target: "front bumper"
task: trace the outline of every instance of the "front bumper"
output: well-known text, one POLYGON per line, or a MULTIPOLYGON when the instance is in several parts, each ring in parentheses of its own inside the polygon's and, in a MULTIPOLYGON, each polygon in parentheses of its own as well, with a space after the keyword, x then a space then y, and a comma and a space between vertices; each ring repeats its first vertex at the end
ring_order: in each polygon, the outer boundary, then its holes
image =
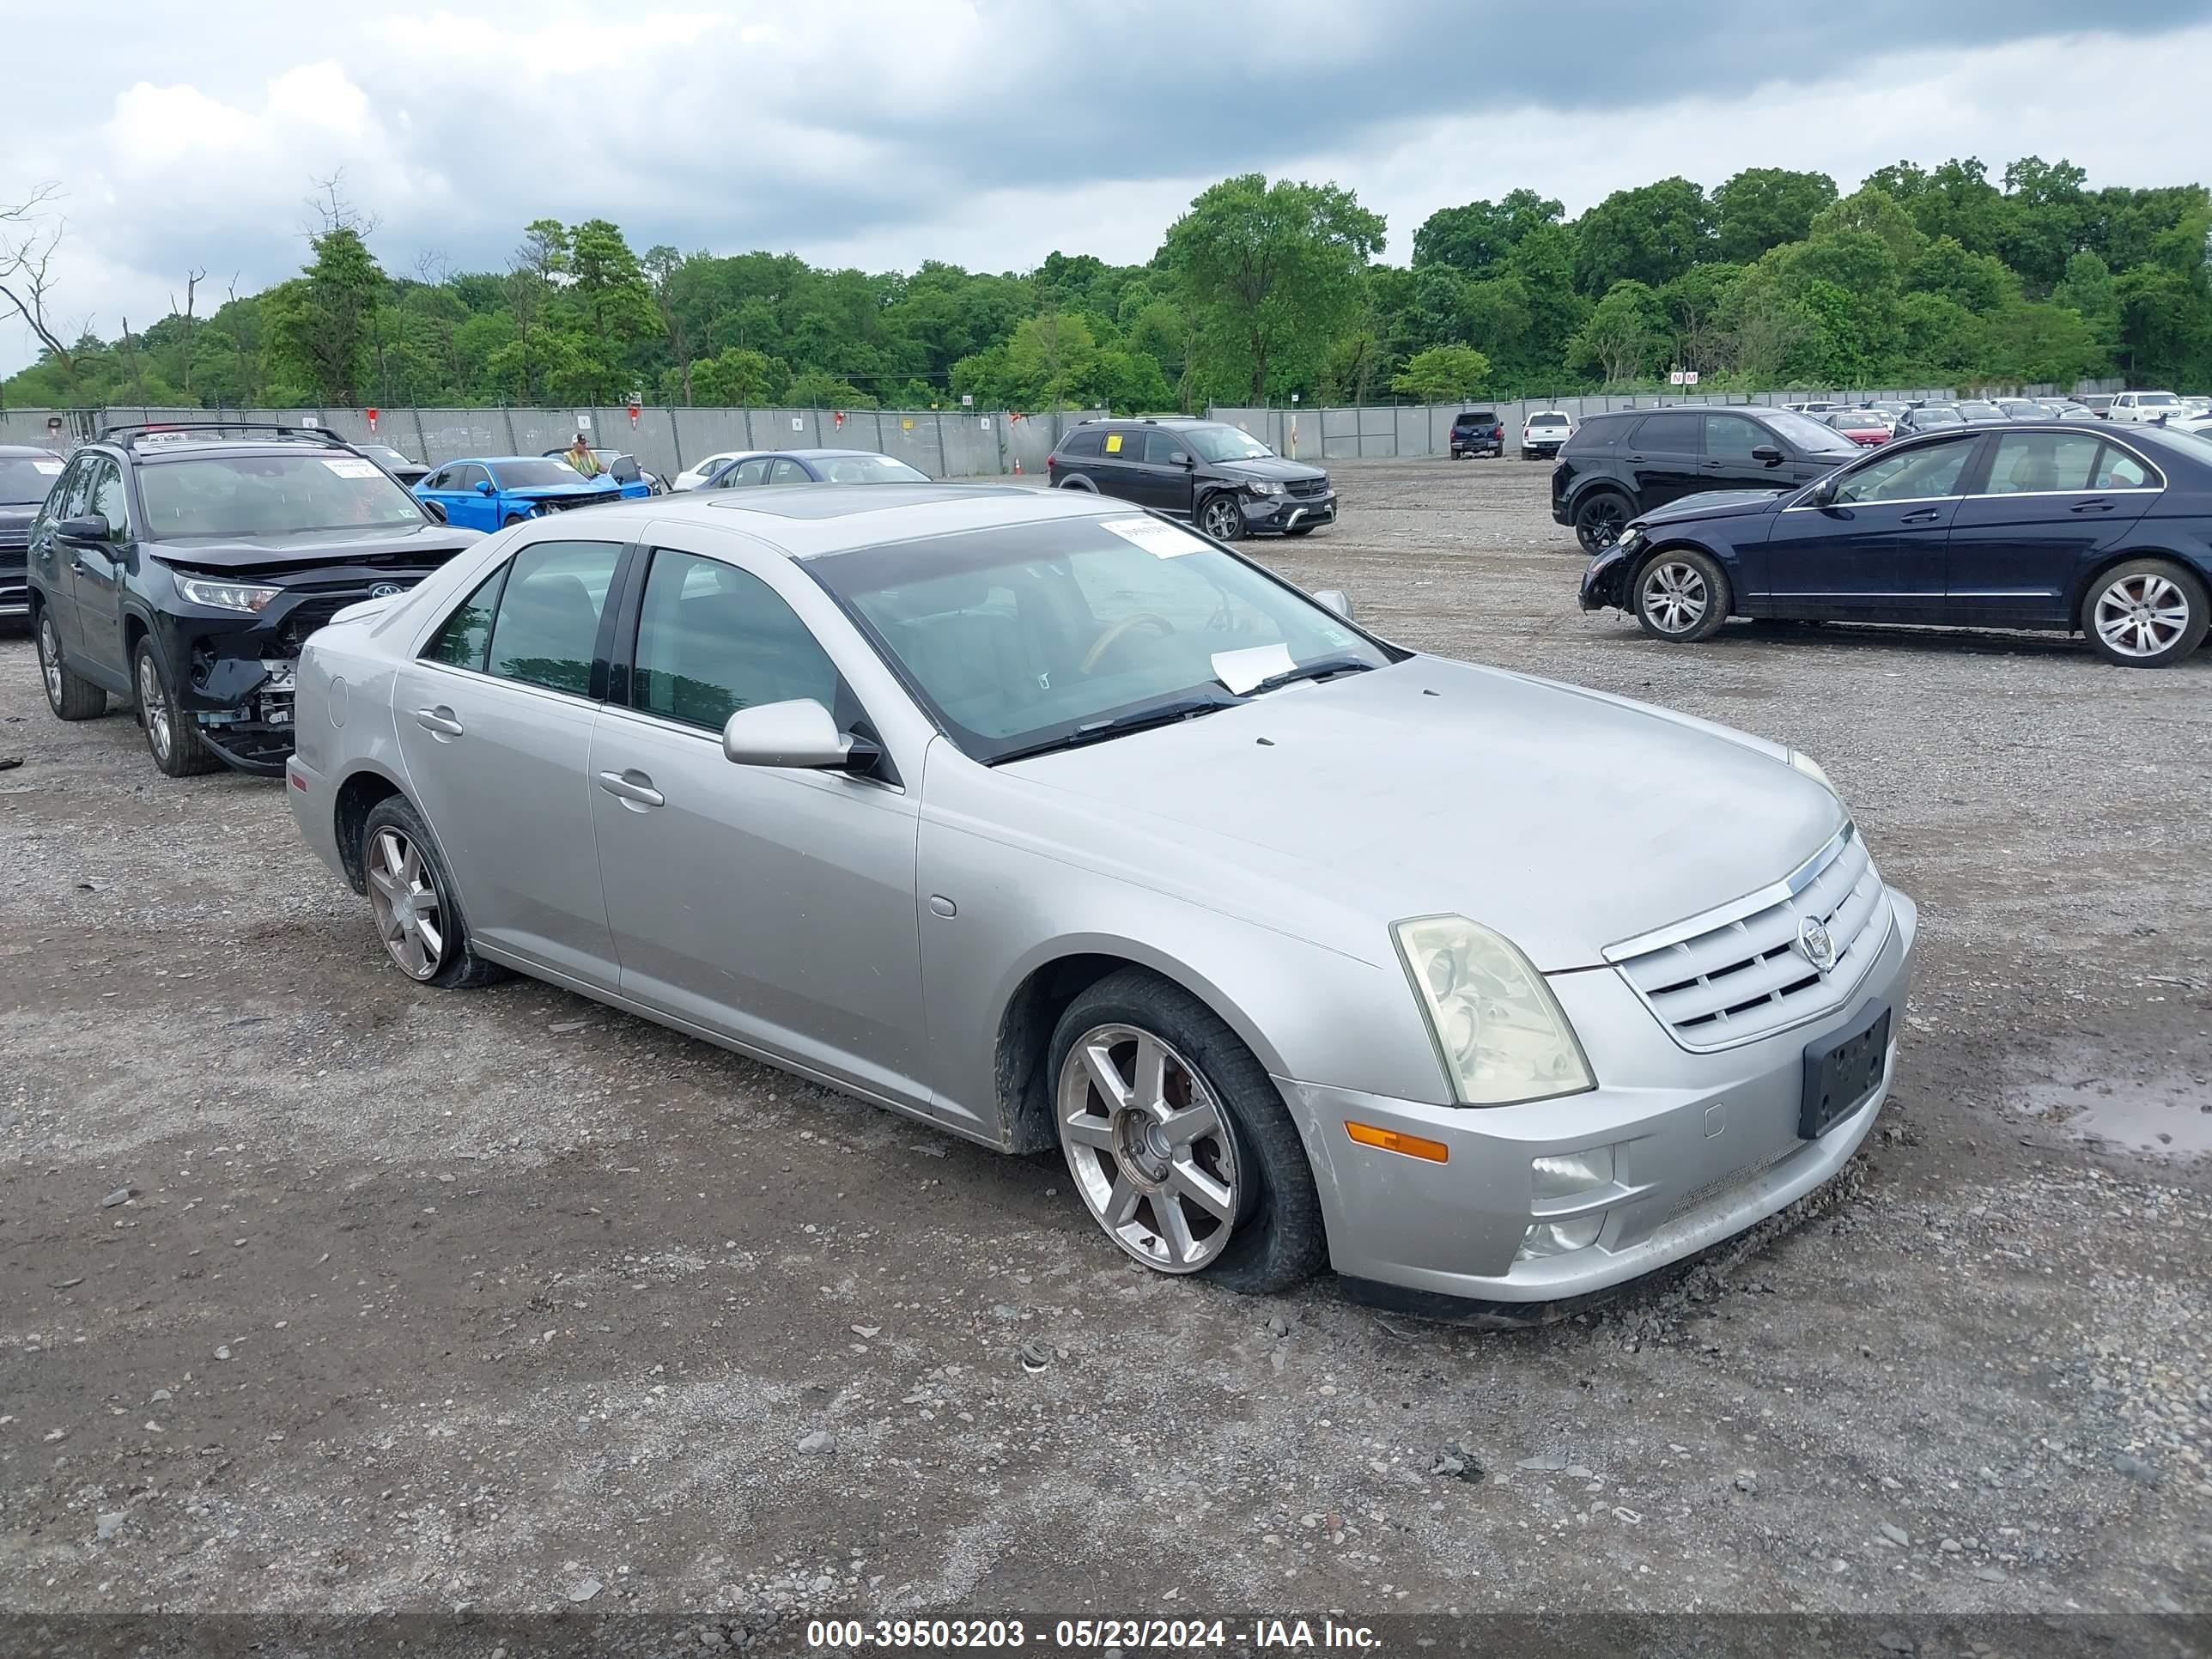
POLYGON ((27 615, 29 601, 26 549, 18 548, 0 548, 0 618, 27 615))
POLYGON ((1582 577, 1577 597, 1581 610, 1592 611, 1608 607, 1627 609, 1626 580, 1632 550, 1618 540, 1593 558, 1582 577))
POLYGON ((1869 1133, 1893 1079, 1917 932, 1917 907, 1892 888, 1890 932, 1876 960, 1843 1004, 1816 1019, 1737 1048, 1702 1055, 1682 1049, 1611 968, 1552 975, 1549 981, 1583 1041, 1601 1086, 1584 1094, 1510 1108, 1461 1108, 1393 1099, 1278 1079, 1313 1161, 1334 1267, 1340 1274, 1423 1292, 1497 1303, 1548 1303, 1604 1289, 1704 1249, 1771 1215, 1832 1179, 1869 1133), (1871 1002, 1891 1009, 1893 1038, 1880 1084, 1864 1104, 1811 1141, 1798 1137, 1806 1048, 1849 1026, 1871 1002), (1532 1158, 1610 1147, 1614 1175, 1610 1184, 1564 1199, 1534 1199, 1532 1158), (1517 1256, 1532 1222, 1602 1214, 1596 1243, 1559 1255, 1517 1256), (1434 1163, 1352 1141, 1348 1121, 1443 1143, 1449 1161, 1434 1163))
POLYGON ((1300 526, 1333 523, 1336 515, 1337 498, 1332 489, 1318 495, 1255 497, 1247 495, 1240 496, 1248 533, 1283 532, 1300 526))

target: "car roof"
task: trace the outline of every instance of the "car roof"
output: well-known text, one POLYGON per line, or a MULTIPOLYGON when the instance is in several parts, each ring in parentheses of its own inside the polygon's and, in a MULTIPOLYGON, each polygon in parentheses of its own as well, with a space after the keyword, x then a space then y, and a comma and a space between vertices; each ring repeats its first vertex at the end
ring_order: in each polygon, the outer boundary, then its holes
POLYGON ((460 457, 438 465, 441 469, 455 465, 491 465, 519 461, 532 461, 549 459, 558 459, 558 455, 533 455, 511 454, 460 457))
POLYGON ((55 451, 36 446, 0 445, 0 459, 60 459, 55 451))
POLYGON ((627 525, 642 537, 650 526, 674 524, 738 532, 782 556, 801 561, 860 549, 1028 524, 1129 516, 1143 510, 1122 500, 1084 491, 1032 489, 1018 484, 932 483, 926 484, 792 485, 769 490, 687 492, 593 507, 593 525, 627 525))

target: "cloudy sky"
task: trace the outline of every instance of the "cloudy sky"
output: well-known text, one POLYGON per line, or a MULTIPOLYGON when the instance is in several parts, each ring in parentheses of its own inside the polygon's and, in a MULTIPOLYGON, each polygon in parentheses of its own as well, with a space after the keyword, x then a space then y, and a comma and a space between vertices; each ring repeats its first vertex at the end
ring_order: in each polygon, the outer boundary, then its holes
MULTIPOLYGON (((501 266, 529 219, 611 217, 642 247, 793 250, 814 262, 905 268, 929 257, 985 269, 1027 269, 1054 248, 1141 261, 1197 189, 1232 171, 1335 179, 1388 217, 1390 258, 1407 258, 1413 229, 1435 208, 1533 185, 1578 211, 1613 190, 1678 172, 1710 185, 1750 164, 1825 169, 1845 188, 1887 161, 2067 156, 2100 183, 2148 185, 2204 178, 2212 150, 2212 0, 2142 0, 2101 9, 2071 0, 1864 0, 1846 8, 1719 0, 1683 5, 1560 0, 1534 7, 1384 0, 1120 0, 1083 5, 1022 0, 478 1, 465 8, 155 0, 0 0, 9 95, 0 207, 52 180, 69 229, 58 274, 64 317, 106 333, 161 315, 187 268, 206 268, 214 300, 287 276, 301 262, 313 179, 339 172, 387 270, 408 274, 427 256, 461 269, 501 266)), ((29 360, 24 329, 0 324, 0 373, 29 360)))

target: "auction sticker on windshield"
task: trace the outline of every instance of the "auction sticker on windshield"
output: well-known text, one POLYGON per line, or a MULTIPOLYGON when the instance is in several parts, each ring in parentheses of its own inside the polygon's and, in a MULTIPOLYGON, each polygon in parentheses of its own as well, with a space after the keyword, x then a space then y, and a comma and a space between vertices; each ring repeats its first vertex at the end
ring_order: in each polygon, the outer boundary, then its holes
POLYGON ((1180 556, 1206 549, 1210 544, 1194 533, 1148 516, 1104 520, 1103 527, 1163 559, 1180 556))
POLYGON ((63 470, 64 463, 58 460, 34 459, 32 464, 34 471, 44 476, 58 476, 63 470))
POLYGON ((1288 672, 1296 665, 1287 644, 1278 641, 1268 644, 1213 653, 1210 662, 1215 676, 1233 695, 1242 696, 1278 674, 1288 672))
POLYGON ((374 478, 380 476, 380 470, 372 461, 347 458, 319 458, 325 467, 339 477, 351 478, 374 478))

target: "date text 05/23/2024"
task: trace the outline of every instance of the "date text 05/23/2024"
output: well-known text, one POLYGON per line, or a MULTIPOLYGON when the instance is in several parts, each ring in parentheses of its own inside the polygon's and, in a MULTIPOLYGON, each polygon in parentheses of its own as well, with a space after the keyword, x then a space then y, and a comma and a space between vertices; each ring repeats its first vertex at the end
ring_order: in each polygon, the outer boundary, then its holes
POLYGON ((809 1621, 805 1632, 808 1647, 817 1650, 907 1649, 926 1650, 1020 1649, 1032 1644, 1068 1650, 1175 1651, 1237 1647, 1256 1650, 1372 1650, 1381 1644, 1372 1627, 1329 1619, 1257 1618, 1242 1621, 1201 1619, 1066 1619, 1031 1621, 1018 1619, 969 1620, 935 1618, 908 1620, 837 1620, 809 1621))

